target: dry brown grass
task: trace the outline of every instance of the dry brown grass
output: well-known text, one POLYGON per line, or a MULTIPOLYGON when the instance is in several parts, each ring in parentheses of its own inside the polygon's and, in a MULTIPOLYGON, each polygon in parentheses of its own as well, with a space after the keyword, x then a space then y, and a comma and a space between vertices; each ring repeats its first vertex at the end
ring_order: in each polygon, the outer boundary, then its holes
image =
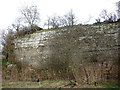
POLYGON ((108 83, 99 84, 95 86, 96 85, 90 85, 86 84, 82 85, 84 84, 75 85, 75 86, 71 84, 68 80, 44 80, 46 81, 36 82, 6 82, 2 83, 2 88, 110 88, 110 85, 112 88, 116 88, 114 87, 116 86, 112 87, 114 86, 111 84, 116 84, 114 83, 110 84, 112 83, 110 83, 106 84, 108 83))

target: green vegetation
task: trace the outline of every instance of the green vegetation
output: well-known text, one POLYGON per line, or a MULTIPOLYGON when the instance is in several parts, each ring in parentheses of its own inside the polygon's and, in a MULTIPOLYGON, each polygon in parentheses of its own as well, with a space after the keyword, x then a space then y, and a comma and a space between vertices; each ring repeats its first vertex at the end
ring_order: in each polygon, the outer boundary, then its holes
POLYGON ((9 64, 7 63, 12 64, 17 64, 9 61, 0 61, 0 63, 5 64, 9 64))
MULTIPOLYGON (((102 85, 102 86, 106 88, 118 88, 117 83, 115 82, 105 82, 100 84, 102 85)), ((120 90, 120 87, 119 88, 120 90)))

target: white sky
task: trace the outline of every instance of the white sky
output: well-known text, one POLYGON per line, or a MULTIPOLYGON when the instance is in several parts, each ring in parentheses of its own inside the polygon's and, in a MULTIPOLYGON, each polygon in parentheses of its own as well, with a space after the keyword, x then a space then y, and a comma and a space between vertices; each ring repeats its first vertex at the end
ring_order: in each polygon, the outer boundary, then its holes
POLYGON ((73 10, 79 20, 79 23, 83 23, 87 21, 90 15, 91 16, 94 18, 90 21, 93 22, 94 22, 94 19, 97 18, 100 13, 103 9, 107 9, 110 12, 112 12, 116 10, 116 8, 115 3, 120 0, 1 0, 0 3, 0 29, 4 29, 11 25, 20 14, 19 11, 19 9, 26 5, 32 5, 30 4, 37 5, 38 7, 41 19, 41 23, 46 21, 47 16, 50 16, 54 14, 59 15, 63 15, 69 11, 70 9, 74 9, 73 10))

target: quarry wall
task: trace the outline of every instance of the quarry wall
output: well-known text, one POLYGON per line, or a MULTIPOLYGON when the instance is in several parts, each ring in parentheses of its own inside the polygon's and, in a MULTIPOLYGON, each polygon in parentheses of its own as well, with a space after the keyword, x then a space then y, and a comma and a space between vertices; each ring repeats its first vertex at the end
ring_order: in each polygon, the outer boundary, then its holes
POLYGON ((77 26, 65 28, 57 29, 56 30, 42 31, 31 34, 16 38, 14 41, 15 48, 14 53, 15 51, 15 59, 19 61, 23 62, 38 68, 43 69, 51 67, 54 68, 58 67, 58 70, 61 70, 63 66, 61 65, 69 65, 67 66, 75 67, 75 71, 74 68, 73 69, 73 73, 76 79, 79 83, 83 83, 88 82, 86 83, 91 83, 99 81, 108 80, 110 79, 113 80, 117 79, 118 75, 118 40, 119 32, 118 34, 119 29, 117 24, 113 23, 115 24, 108 24, 97 26, 77 26))

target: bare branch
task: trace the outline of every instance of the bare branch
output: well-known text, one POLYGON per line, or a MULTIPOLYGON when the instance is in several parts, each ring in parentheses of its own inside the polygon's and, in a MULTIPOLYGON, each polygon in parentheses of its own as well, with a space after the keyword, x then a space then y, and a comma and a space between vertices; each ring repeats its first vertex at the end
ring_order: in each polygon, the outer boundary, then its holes
POLYGON ((22 17, 25 22, 26 23, 27 23, 31 26, 39 22, 40 18, 39 17, 39 13, 37 9, 37 6, 29 6, 31 7, 26 7, 20 10, 20 11, 22 15, 22 17))

